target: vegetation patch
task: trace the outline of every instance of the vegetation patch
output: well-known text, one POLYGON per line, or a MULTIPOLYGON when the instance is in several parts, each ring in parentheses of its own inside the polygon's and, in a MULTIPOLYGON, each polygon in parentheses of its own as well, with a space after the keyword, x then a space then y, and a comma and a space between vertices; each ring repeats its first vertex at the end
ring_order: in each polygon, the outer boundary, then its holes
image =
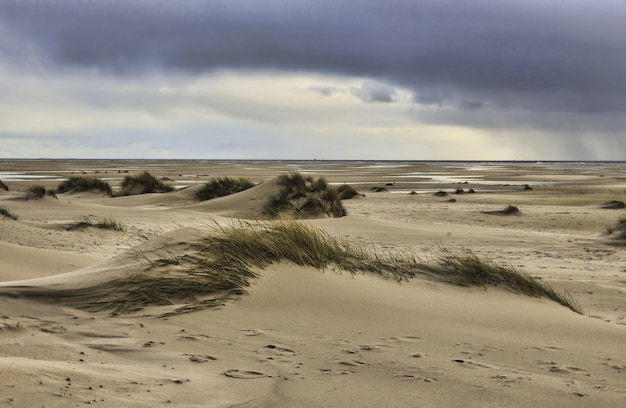
POLYGON ((122 188, 120 192, 116 193, 115 196, 124 196, 141 194, 152 193, 161 193, 173 191, 173 187, 169 184, 157 179, 151 174, 146 171, 138 175, 126 175, 121 185, 122 188))
POLYGON ((607 235, 612 236, 616 239, 622 240, 626 239, 626 217, 620 217, 616 224, 613 225, 606 228, 605 233, 607 235))
POLYGON ((5 191, 9 191, 9 189, 8 185, 6 185, 1 179, 0 181, 0 189, 5 191))
POLYGON ((560 295, 549 283, 539 280, 524 272, 519 271, 511 266, 503 266, 490 260, 481 258, 471 251, 459 254, 450 252, 444 249, 439 259, 439 264, 452 273, 455 281, 465 285, 479 285, 484 287, 488 285, 497 286, 503 286, 520 293, 535 297, 546 297, 572 310, 577 313, 582 314, 580 306, 576 300, 566 291, 560 295))
POLYGON ((263 211, 265 215, 272 217, 285 216, 289 216, 297 218, 313 218, 322 216, 335 217, 341 217, 347 215, 347 212, 343 206, 337 190, 328 184, 326 180, 322 177, 315 179, 311 176, 305 177, 299 173, 295 172, 290 174, 280 176, 278 181, 281 188, 278 194, 273 195, 266 204, 263 211))
POLYGON ((2 205, 0 205, 0 216, 14 220, 18 220, 19 217, 10 211, 6 206, 2 205))
POLYGON ((255 186, 253 182, 245 178, 235 178, 225 177, 223 178, 213 179, 205 184, 202 189, 196 192, 196 198, 203 201, 233 194, 246 190, 255 186))
POLYGON ((73 176, 59 185, 56 190, 57 193, 75 192, 92 191, 102 192, 110 197, 112 194, 112 189, 109 183, 98 178, 86 176, 73 176))
POLYGON ((46 194, 47 190, 46 189, 43 185, 31 185, 33 186, 29 186, 26 192, 26 198, 29 199, 39 199, 43 198, 46 194))
POLYGON ((100 229, 124 232, 127 230, 124 224, 118 221, 111 219, 105 218, 99 221, 94 222, 87 217, 83 217, 83 219, 76 224, 68 228, 68 230, 72 230, 86 228, 91 227, 100 229))
MULTIPOLYGON (((252 279, 258 277, 258 271, 273 263, 286 262, 322 269, 332 266, 352 273, 371 272, 400 282, 421 274, 430 273, 460 285, 498 285, 532 296, 545 296, 579 313, 580 309, 576 302, 567 292, 561 296, 549 284, 509 267, 504 267, 492 261, 481 259, 473 253, 454 254, 445 250, 437 262, 440 270, 433 269, 414 256, 404 255, 382 254, 345 243, 323 231, 294 220, 283 220, 266 223, 242 223, 228 227, 217 227, 215 231, 204 239, 189 246, 188 250, 157 257, 144 256, 148 263, 145 273, 128 279, 114 281, 98 296, 91 293, 87 294, 90 310, 111 310, 115 313, 133 312, 150 305, 183 305, 165 314, 178 314, 220 305, 230 299, 244 294, 252 279)), ((70 301, 76 300, 68 294, 70 301)))
POLYGON ((625 203, 623 201, 617 200, 611 200, 607 202, 606 202, 601 205, 601 208, 606 209, 622 209, 626 207, 625 203))

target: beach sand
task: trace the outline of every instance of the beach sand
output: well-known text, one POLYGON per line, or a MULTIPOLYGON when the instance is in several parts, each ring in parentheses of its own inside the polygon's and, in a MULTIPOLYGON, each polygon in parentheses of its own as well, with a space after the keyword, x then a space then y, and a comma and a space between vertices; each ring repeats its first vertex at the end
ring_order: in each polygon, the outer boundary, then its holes
POLYGON ((606 234, 607 226, 615 225, 626 210, 602 208, 605 202, 626 199, 626 165, 615 163, 556 163, 360 162, 33 160, 0 160, 0 177, 10 190, 0 190, 0 205, 19 217, 17 221, 0 216, 0 406, 23 407, 125 406, 130 407, 611 407, 626 406, 626 248, 620 239, 606 234), (90 310, 90 292, 127 275, 144 271, 149 254, 178 254, 191 250, 192 244, 221 227, 258 217, 260 208, 275 190, 275 177, 293 171, 324 177, 333 184, 349 184, 364 195, 343 201, 349 216, 304 221, 356 246, 435 259, 442 249, 471 252, 528 273, 577 298, 583 315, 544 298, 528 297, 500 287, 462 287, 423 275, 401 283, 368 273, 353 274, 333 268, 321 270, 286 263, 270 264, 252 283, 247 293, 218 307, 183 314, 162 316, 174 306, 151 306, 128 314, 90 310), (71 175, 96 176, 118 187, 124 176, 146 170, 176 186, 174 192, 111 198, 98 193, 67 193, 35 200, 24 200, 26 188, 37 183, 52 189, 71 175), (192 194, 204 181, 223 176, 249 178, 259 186, 234 195, 199 203, 192 194), (91 220, 114 219, 126 227, 124 232, 91 228, 67 229, 86 217, 91 220), (496 214, 510 204, 522 212, 511 217, 496 214), (449 193, 443 197, 432 195, 439 190, 449 193))

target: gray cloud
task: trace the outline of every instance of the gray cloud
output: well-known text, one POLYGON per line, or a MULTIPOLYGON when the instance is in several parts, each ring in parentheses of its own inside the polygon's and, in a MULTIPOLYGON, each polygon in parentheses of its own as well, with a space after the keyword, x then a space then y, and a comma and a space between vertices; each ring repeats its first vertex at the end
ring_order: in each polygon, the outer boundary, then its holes
MULTIPOLYGON (((33 64, 33 58, 48 69, 94 68, 111 75, 132 76, 154 71, 202 72, 220 69, 254 70, 259 69, 306 71, 365 77, 406 87, 414 92, 416 102, 474 110, 488 109, 589 113, 622 113, 626 111, 626 44, 626 3, 615 1, 592 2, 577 0, 566 2, 478 0, 474 1, 406 0, 374 1, 321 0, 306 2, 294 2, 285 0, 156 2, 148 0, 87 2, 75 0, 48 2, 21 0, 3 0, 0 4, 0 23, 5 38, 17 41, 0 49, 20 64, 33 64)), ((385 100, 385 94, 370 94, 373 100, 385 100)))
POLYGON ((363 83, 360 87, 352 89, 352 93, 365 102, 376 102, 389 103, 393 101, 393 96, 395 93, 395 89, 387 84, 369 80, 363 83))

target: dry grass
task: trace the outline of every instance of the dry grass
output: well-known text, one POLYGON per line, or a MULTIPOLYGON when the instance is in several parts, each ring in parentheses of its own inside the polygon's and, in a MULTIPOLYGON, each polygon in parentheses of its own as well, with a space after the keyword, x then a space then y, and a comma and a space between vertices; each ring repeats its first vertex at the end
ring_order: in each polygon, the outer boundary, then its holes
POLYGON ((139 194, 154 193, 160 193, 169 192, 173 190, 172 186, 160 180, 156 179, 153 175, 146 171, 138 175, 129 175, 125 177, 121 185, 122 188, 120 192, 116 193, 115 196, 123 196, 139 194))
POLYGON ((59 185, 56 190, 57 193, 89 191, 94 191, 101 192, 109 196, 112 196, 112 189, 109 183, 98 178, 85 176, 73 176, 59 185))
POLYGON ((340 195, 335 188, 329 185, 323 177, 316 179, 310 176, 305 177, 296 171, 287 175, 283 175, 279 177, 279 182, 281 189, 279 193, 271 197, 264 208, 264 214, 273 217, 277 217, 287 215, 297 218, 313 218, 321 216, 336 217, 341 217, 348 214, 342 204, 340 195))
POLYGON ((226 177, 222 178, 214 179, 205 184, 202 189, 195 193, 196 198, 203 201, 215 198, 229 195, 240 192, 255 186, 253 182, 245 178, 235 178, 226 177))
POLYGON ((576 300, 566 291, 562 294, 555 291, 549 283, 535 278, 528 274, 517 270, 511 266, 503 266, 491 260, 478 257, 475 253, 468 251, 461 253, 454 253, 442 248, 442 254, 439 259, 439 264, 452 273, 457 282, 464 285, 497 286, 503 286, 515 291, 529 296, 540 297, 546 297, 578 313, 582 313, 580 306, 576 300))
MULTIPOLYGON (((400 282, 432 270, 420 259, 414 256, 385 254, 347 244, 324 231, 312 227, 308 224, 291 220, 280 220, 267 223, 241 223, 227 227, 216 227, 214 232, 182 253, 153 256, 142 255, 146 261, 146 272, 138 277, 114 282, 116 288, 108 288, 105 297, 99 299, 91 306, 120 313, 139 310, 149 305, 182 305, 166 314, 183 313, 223 304, 227 300, 245 293, 250 281, 258 276, 258 271, 273 263, 286 262, 322 269, 330 267, 355 273, 372 272, 400 282)), ((501 266, 494 262, 482 259, 470 252, 460 255, 444 250, 437 261, 442 270, 441 274, 456 283, 464 285, 500 285, 530 296, 545 296, 579 313, 581 309, 568 293, 560 295, 549 285, 513 268, 501 266)))
POLYGON ((1 216, 14 220, 18 220, 19 218, 16 214, 12 213, 6 206, 2 205, 0 205, 0 216, 1 216))
POLYGON ((69 229, 74 229, 91 227, 106 230, 116 231, 121 232, 125 232, 126 228, 124 224, 120 222, 112 219, 105 218, 99 221, 93 222, 89 217, 83 217, 77 224, 69 229))

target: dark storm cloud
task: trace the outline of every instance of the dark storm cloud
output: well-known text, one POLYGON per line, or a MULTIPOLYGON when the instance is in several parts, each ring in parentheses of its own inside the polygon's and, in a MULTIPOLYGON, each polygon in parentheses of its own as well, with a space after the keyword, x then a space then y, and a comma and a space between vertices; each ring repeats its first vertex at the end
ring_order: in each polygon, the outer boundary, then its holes
MULTIPOLYGON (((320 0, 296 2, 289 0, 140 1, 98 1, 60 0, 54 1, 0 0, 0 23, 5 39, 0 51, 12 58, 20 58, 15 44, 30 50, 29 59, 35 56, 53 69, 80 67, 96 68, 112 75, 135 76, 146 72, 175 70, 190 73, 224 69, 255 70, 291 70, 357 76, 411 89, 418 104, 458 107, 467 110, 492 109, 589 113, 626 112, 626 4, 621 1, 540 1, 388 0, 320 0)), ((371 95, 389 100, 391 93, 371 95)))

